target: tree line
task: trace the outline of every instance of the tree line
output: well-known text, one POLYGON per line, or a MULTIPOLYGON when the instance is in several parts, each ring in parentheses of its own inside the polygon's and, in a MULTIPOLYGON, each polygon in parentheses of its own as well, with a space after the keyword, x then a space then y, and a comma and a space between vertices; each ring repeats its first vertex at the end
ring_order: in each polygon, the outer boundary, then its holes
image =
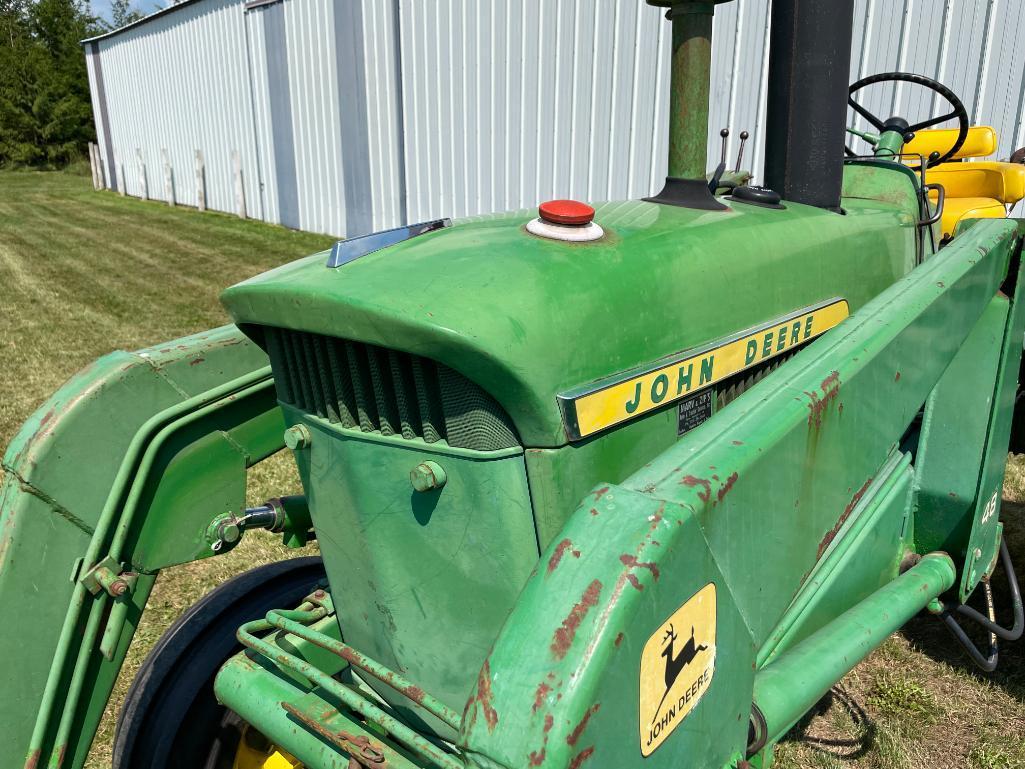
POLYGON ((88 142, 96 140, 84 51, 79 41, 136 20, 141 17, 128 0, 114 0, 111 7, 112 24, 93 14, 88 0, 0 0, 0 166, 20 166, 59 168, 86 156, 88 142))

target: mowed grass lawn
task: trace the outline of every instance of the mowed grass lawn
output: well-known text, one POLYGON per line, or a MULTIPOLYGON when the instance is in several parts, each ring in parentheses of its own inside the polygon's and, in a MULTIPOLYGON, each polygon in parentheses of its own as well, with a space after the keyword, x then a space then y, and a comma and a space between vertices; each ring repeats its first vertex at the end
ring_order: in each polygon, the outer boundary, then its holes
MULTIPOLYGON (((258 272, 326 247, 332 240, 218 214, 204 214, 92 191, 89 178, 67 174, 0 173, 0 344, 4 365, 0 369, 0 446, 5 446, 19 425, 63 380, 98 356, 115 349, 134 349, 225 323, 227 318, 216 300, 220 289, 258 272)), ((921 616, 846 677, 792 733, 780 749, 778 767, 1025 767, 1025 642, 1004 645, 999 672, 989 676, 975 672, 934 618, 921 616)), ((270 537, 251 536, 229 555, 165 572, 160 579, 88 764, 91 769, 109 767, 114 721, 121 698, 142 658, 167 625, 203 593, 236 572, 282 555, 270 537)), ((1025 457, 1010 460, 1003 515, 1014 559, 1025 572, 1025 508, 1013 503, 1025 503, 1025 457)), ((256 469, 250 487, 252 501, 297 488, 289 458, 280 455, 256 469)), ((998 605, 1006 617, 1006 595, 1000 583, 998 605)))

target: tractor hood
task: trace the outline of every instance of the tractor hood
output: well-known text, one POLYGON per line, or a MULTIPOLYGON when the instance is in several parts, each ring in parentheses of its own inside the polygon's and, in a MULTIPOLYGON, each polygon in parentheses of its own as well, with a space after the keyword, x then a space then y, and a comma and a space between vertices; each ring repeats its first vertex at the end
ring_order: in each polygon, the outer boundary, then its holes
POLYGON ((264 325, 359 341, 434 359, 476 382, 506 409, 526 447, 559 446, 568 441, 556 395, 773 320, 814 303, 841 296, 854 310, 911 268, 915 252, 913 218, 902 205, 872 200, 845 200, 846 216, 792 203, 781 211, 737 202, 724 212, 705 212, 635 201, 599 205, 594 219, 607 233, 600 241, 576 244, 528 235, 523 226, 536 215, 531 210, 473 218, 377 251, 337 268, 326 267, 326 251, 288 264, 228 289, 221 299, 236 323, 260 344, 264 325))

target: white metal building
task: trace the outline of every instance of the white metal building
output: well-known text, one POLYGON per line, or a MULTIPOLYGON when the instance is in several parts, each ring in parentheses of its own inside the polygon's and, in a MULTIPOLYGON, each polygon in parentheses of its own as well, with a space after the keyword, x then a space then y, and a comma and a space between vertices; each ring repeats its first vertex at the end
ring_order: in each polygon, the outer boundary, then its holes
MULTIPOLYGON (((638 0, 186 0, 128 27, 85 42, 105 185, 129 194, 197 206, 200 190, 211 209, 235 212, 241 196, 248 216, 301 229, 350 236, 414 221, 528 207, 553 196, 597 200, 639 197, 660 189, 665 175, 669 29, 659 10, 638 0), (203 154, 203 176, 196 173, 197 152, 203 154)), ((1001 139, 999 158, 1025 144, 1025 58, 1016 47, 1018 30, 1025 28, 1023 0, 857 0, 850 80, 889 69, 914 71, 937 78, 962 96, 975 123, 995 125, 1001 139)), ((719 161, 718 129, 729 125, 731 164, 741 129, 751 132, 744 166, 761 169, 769 0, 738 0, 716 8, 709 166, 719 161)), ((932 107, 917 90, 881 87, 864 103, 877 111, 922 115, 932 107)))

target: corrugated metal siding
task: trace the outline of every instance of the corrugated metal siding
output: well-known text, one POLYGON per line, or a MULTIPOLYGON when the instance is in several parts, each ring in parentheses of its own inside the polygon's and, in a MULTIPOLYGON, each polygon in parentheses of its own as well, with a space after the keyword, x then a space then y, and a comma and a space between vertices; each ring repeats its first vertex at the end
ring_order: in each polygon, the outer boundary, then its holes
MULTIPOLYGON (((282 0, 246 10, 241 0, 198 0, 96 42, 110 126, 98 126, 104 163, 123 162, 127 194, 141 194, 135 148, 142 148, 151 198, 163 199, 162 148, 170 153, 178 202, 194 205, 193 156, 198 148, 206 154, 208 207, 235 211, 231 151, 241 152, 249 215, 307 230, 352 235, 434 217, 459 216, 534 206, 539 199, 567 196, 596 200, 640 197, 659 189, 666 169, 669 28, 660 11, 641 2, 614 0, 524 0, 518 3, 480 3, 473 0, 282 0)), ((1001 138, 999 158, 1025 143, 1025 59, 1016 53, 1016 36, 1025 21, 1025 4, 1017 0, 856 0, 851 78, 900 68, 936 77, 962 96, 975 122, 994 124, 1001 138)), ((714 30, 709 166, 719 161, 718 129, 729 125, 728 160, 732 168, 742 129, 751 133, 743 164, 759 173, 763 163, 769 0, 738 0, 717 8, 714 30)), ((865 105, 881 114, 922 116, 944 106, 922 88, 878 86, 865 94, 865 105)), ((88 56, 95 106, 99 106, 93 57, 88 56)))
POLYGON ((150 199, 165 200, 162 149, 167 149, 173 171, 175 198, 186 205, 196 205, 194 154, 197 148, 205 153, 207 206, 224 211, 235 210, 231 154, 234 149, 242 154, 246 201, 254 216, 262 217, 250 94, 244 41, 245 31, 240 5, 234 0, 206 0, 178 13, 166 14, 116 36, 98 41, 115 162, 123 165, 125 192, 136 197, 142 194, 141 173, 145 174, 150 199), (137 149, 141 149, 144 169, 137 162, 137 149))
POLYGON ((594 0, 575 1, 535 0, 497 5, 454 0, 403 4, 402 43, 406 177, 411 221, 532 206, 539 200, 568 196, 596 200, 636 197, 649 192, 664 177, 666 134, 664 111, 655 94, 666 89, 667 49, 659 12, 641 3, 594 0))

